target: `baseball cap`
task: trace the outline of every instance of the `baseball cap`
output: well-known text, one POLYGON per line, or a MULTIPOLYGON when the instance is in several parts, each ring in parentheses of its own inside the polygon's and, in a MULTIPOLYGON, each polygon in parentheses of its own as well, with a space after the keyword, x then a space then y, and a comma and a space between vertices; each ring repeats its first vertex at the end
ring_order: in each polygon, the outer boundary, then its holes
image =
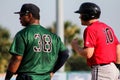
POLYGON ((13 12, 16 14, 21 14, 32 13, 34 15, 39 14, 40 10, 39 7, 36 6, 36 5, 29 3, 25 3, 27 4, 23 4, 20 11, 18 12, 13 12))

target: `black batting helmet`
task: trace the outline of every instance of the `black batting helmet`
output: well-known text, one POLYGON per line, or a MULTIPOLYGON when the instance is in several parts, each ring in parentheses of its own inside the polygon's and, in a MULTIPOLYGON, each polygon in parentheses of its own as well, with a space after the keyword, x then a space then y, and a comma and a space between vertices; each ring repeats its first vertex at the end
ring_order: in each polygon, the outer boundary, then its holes
POLYGON ((77 13, 82 14, 81 19, 85 21, 87 21, 93 19, 98 19, 100 17, 101 11, 98 5, 95 4, 90 2, 86 2, 84 3, 80 6, 79 10, 75 11, 75 13, 77 13))

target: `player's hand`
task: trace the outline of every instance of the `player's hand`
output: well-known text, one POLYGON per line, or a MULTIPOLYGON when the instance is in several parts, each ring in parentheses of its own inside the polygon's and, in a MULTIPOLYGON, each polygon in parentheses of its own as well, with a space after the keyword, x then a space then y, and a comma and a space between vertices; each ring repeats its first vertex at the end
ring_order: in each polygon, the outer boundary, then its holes
POLYGON ((50 74, 51 80, 54 74, 52 71, 50 74))
POLYGON ((71 43, 72 48, 75 49, 76 49, 76 48, 78 45, 78 38, 74 39, 73 39, 71 43))

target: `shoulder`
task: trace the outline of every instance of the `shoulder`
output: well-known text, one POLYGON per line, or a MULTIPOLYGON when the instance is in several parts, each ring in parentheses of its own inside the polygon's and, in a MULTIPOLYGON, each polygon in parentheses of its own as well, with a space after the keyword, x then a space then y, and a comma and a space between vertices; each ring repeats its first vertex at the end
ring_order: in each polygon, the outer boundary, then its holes
POLYGON ((57 38, 61 38, 56 34, 51 32, 51 31, 44 27, 40 25, 41 30, 45 32, 45 34, 49 34, 51 36, 57 38))
POLYGON ((24 34, 25 36, 26 28, 24 28, 22 29, 16 33, 15 38, 19 38, 17 39, 22 38, 23 38, 24 34))
POLYGON ((25 28, 23 28, 23 29, 17 32, 15 36, 22 34, 25 30, 25 28))

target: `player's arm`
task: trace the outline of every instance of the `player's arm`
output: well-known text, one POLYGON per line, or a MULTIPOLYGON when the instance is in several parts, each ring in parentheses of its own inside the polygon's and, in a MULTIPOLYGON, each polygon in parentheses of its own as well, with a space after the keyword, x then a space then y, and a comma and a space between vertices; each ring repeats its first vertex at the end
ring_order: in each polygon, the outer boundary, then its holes
POLYGON ((94 48, 84 48, 84 49, 80 47, 78 43, 78 39, 73 39, 71 43, 71 45, 73 49, 74 50, 80 55, 86 58, 91 58, 94 52, 94 48))
POLYGON ((120 44, 118 44, 116 49, 117 49, 116 53, 117 51, 117 56, 116 65, 119 70, 120 70, 120 44))
POLYGON ((10 79, 13 75, 14 74, 15 74, 22 60, 22 56, 17 55, 13 55, 8 66, 7 72, 6 73, 5 80, 10 80, 10 79))
POLYGON ((66 61, 68 58, 69 57, 68 50, 64 50, 66 51, 60 51, 58 57, 58 58, 56 62, 56 63, 52 72, 54 73, 63 66, 66 61))

